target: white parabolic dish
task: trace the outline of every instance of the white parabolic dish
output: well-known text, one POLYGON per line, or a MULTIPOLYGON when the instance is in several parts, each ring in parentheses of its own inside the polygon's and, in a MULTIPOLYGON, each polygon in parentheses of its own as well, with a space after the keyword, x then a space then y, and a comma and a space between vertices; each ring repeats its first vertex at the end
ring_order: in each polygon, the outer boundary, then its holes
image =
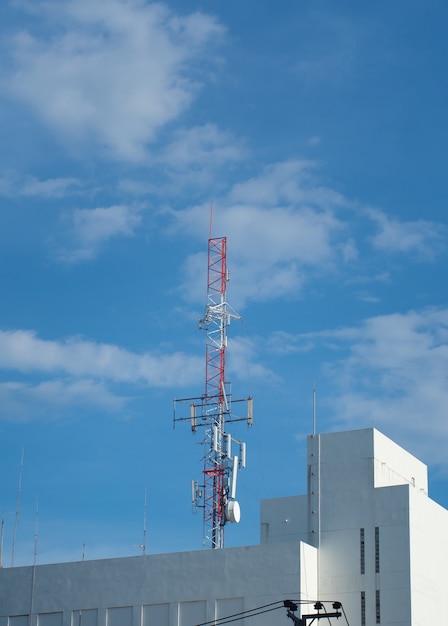
POLYGON ((240 508, 239 503, 235 500, 230 500, 226 505, 225 516, 226 514, 226 519, 232 523, 238 523, 241 518, 240 508))

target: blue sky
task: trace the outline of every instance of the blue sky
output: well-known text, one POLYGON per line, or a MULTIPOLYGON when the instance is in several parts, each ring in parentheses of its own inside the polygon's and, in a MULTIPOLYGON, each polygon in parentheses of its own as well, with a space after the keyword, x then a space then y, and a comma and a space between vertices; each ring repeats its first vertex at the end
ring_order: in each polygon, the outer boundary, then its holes
POLYGON ((218 0, 151 3, 143 0, 4 1, 1 6, 0 133, 0 265, 2 292, 0 308, 0 504, 5 521, 4 565, 9 565, 22 449, 24 460, 15 564, 32 564, 38 499, 38 562, 73 559, 88 558, 138 554, 142 539, 144 494, 147 490, 148 553, 201 547, 202 522, 190 512, 190 480, 201 476, 201 448, 187 427, 172 425, 173 398, 203 394, 205 382, 205 335, 196 326, 206 303, 206 259, 210 204, 214 204, 213 235, 228 237, 229 302, 243 318, 230 326, 227 375, 236 396, 254 396, 255 426, 234 433, 247 441, 248 464, 238 481, 242 523, 227 529, 226 545, 257 543, 259 499, 306 492, 305 441, 312 428, 312 389, 316 381, 318 431, 375 426, 430 465, 430 495, 448 507, 448 421, 448 341, 446 175, 448 135, 445 25, 448 11, 441 1, 334 2, 329 0, 231 3, 218 0))

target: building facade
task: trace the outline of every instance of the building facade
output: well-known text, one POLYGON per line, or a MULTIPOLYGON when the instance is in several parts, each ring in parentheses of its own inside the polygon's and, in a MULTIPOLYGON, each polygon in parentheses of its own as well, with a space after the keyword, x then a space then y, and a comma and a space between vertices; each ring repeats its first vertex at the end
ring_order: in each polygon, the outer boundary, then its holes
POLYGON ((425 626, 443 623, 448 555, 448 512, 428 497, 427 467, 374 428, 309 436, 308 441, 308 487, 305 495, 265 500, 261 503, 260 544, 254 546, 14 568, 0 569, 0 626, 194 626, 232 615, 236 616, 235 623, 247 626, 271 626, 288 622, 284 609, 238 619, 240 613, 288 599, 307 602, 302 608, 303 613, 312 613, 314 601, 340 601, 349 626, 425 626))

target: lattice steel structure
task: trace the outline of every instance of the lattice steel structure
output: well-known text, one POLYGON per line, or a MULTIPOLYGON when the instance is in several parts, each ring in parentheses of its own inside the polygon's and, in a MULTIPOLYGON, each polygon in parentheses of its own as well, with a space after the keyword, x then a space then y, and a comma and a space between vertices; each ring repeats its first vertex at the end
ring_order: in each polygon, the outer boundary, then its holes
POLYGON ((192 501, 194 509, 203 508, 203 547, 220 548, 224 547, 224 527, 227 522, 238 522, 240 518, 239 503, 235 500, 237 472, 239 468, 245 467, 246 457, 246 448, 244 442, 233 439, 226 429, 226 423, 245 420, 251 426, 253 417, 253 405, 252 398, 234 399, 233 403, 243 402, 248 406, 245 417, 238 417, 232 413, 232 397, 230 384, 226 380, 225 374, 227 341, 227 328, 232 318, 240 317, 228 307, 226 296, 226 286, 229 278, 227 268, 227 241, 225 237, 216 238, 210 237, 208 244, 208 273, 207 302, 204 314, 199 323, 199 328, 206 331, 206 354, 205 393, 201 397, 177 399, 174 403, 174 422, 189 420, 194 433, 202 426, 204 431, 203 482, 192 482, 192 501), (190 406, 189 417, 178 415, 179 403, 183 404, 188 402, 190 406), (237 444, 239 451, 237 455, 232 455, 232 443, 237 444))

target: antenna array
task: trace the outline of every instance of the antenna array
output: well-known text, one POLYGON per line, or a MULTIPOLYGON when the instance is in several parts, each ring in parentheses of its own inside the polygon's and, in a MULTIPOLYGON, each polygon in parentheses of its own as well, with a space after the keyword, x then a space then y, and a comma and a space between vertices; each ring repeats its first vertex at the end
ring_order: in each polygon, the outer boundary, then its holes
POLYGON ((178 399, 174 401, 174 424, 178 421, 189 421, 194 434, 199 428, 203 429, 204 464, 202 485, 196 481, 192 481, 192 502, 194 511, 203 507, 203 547, 220 548, 224 547, 224 527, 227 522, 237 523, 240 519, 240 509, 236 497, 237 472, 239 468, 244 468, 246 463, 246 446, 244 442, 235 439, 226 431, 226 426, 229 422, 246 421, 249 426, 253 423, 253 401, 251 397, 240 399, 232 398, 231 385, 226 380, 225 373, 227 341, 227 328, 232 320, 241 318, 231 310, 226 300, 226 286, 229 279, 227 268, 227 241, 226 237, 216 238, 210 237, 208 244, 208 280, 207 303, 203 317, 199 320, 199 328, 206 331, 206 371, 205 394, 199 397, 178 399), (246 415, 242 418, 233 413, 232 406, 237 403, 244 403, 246 407, 246 415), (179 415, 179 402, 181 406, 189 403, 189 416, 179 415), (232 453, 236 446, 237 454, 232 453))

